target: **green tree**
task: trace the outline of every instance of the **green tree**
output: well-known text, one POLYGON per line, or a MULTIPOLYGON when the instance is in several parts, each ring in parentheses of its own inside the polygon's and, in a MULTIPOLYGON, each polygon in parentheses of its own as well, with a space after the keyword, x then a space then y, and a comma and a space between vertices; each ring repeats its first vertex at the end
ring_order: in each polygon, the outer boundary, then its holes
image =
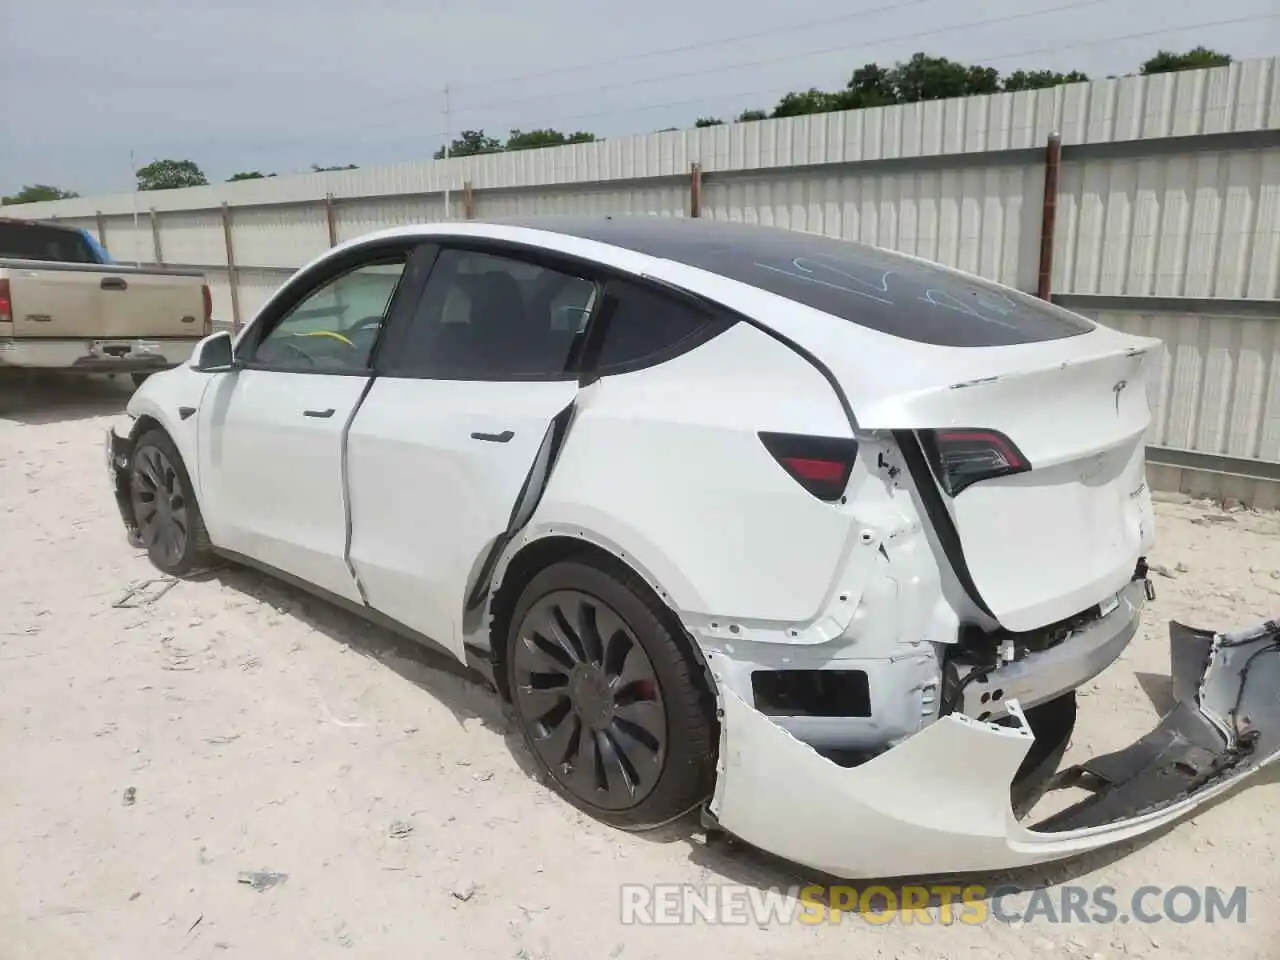
POLYGON ((1088 81, 1088 75, 1075 70, 1065 74, 1047 70, 1038 70, 1034 71, 1016 70, 1005 77, 1001 88, 1007 92, 1014 92, 1050 88, 1058 85, 1088 81))
POLYGON ((722 125, 724 121, 718 118, 710 117, 704 117, 696 119, 695 123, 695 128, 701 128, 722 125))
POLYGON ((312 172, 328 172, 350 170, 358 169, 358 166, 354 164, 326 166, 313 163, 312 162, 311 167, 312 172))
POLYGON ((829 112, 845 108, 846 93, 830 93, 813 88, 806 91, 789 93, 782 97, 772 112, 771 117, 778 118, 829 112))
POLYGON ((768 112, 763 110, 755 109, 748 109, 741 112, 735 119, 738 123, 760 121, 768 118, 768 112))
POLYGON ((258 179, 275 177, 276 173, 264 174, 258 171, 251 171, 249 172, 238 172, 229 177, 227 182, 236 182, 240 181, 258 179))
POLYGON ((1198 46, 1184 53, 1178 53, 1162 50, 1142 64, 1140 72, 1144 75, 1229 65, 1233 61, 1229 55, 1217 52, 1202 46, 1198 46))
MULTIPOLYGON (((510 151, 593 142, 597 138, 591 132, 579 131, 567 135, 554 129, 541 129, 526 131, 512 129, 503 149, 510 151)), ((456 155, 451 148, 451 155, 456 155)), ((486 150, 481 152, 495 152, 486 150)))
POLYGON ((892 71, 872 62, 856 69, 847 85, 846 108, 863 108, 893 105, 898 102, 893 83, 892 71))
POLYGON ((79 197, 78 193, 66 190, 47 184, 24 185, 15 195, 0 197, 0 205, 21 204, 79 197))
POLYGON ((989 90, 972 90, 973 83, 983 87, 994 84, 999 74, 991 68, 972 68, 944 57, 933 57, 923 53, 915 53, 908 62, 896 64, 890 72, 890 81, 900 104, 964 96, 977 92, 994 92, 994 88, 989 90))
MULTIPOLYGON (((495 138, 486 136, 483 130, 464 130, 460 136, 452 141, 447 152, 447 157, 462 157, 500 152, 504 149, 502 142, 495 138)), ((446 157, 446 148, 440 148, 434 155, 435 159, 442 159, 446 157)))
POLYGON ((139 169, 136 174, 138 190, 144 191, 172 189, 208 185, 208 180, 194 161, 162 159, 153 162, 139 169))

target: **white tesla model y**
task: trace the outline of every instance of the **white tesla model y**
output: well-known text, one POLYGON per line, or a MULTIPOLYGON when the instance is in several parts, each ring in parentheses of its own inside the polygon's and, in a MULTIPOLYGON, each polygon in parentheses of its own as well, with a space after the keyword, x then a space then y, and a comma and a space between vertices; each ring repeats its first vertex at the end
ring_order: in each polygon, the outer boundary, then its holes
POLYGON ((650 827, 701 807, 708 822, 782 856, 846 877, 1000 868, 1066 856, 1162 826, 1276 757, 1280 730, 1278 628, 1271 624, 1233 635, 1172 628, 1176 710, 1135 746, 1075 769, 1093 796, 1030 827, 1022 816, 1060 759, 1075 719, 1075 689, 1116 660, 1139 628, 1154 521, 1143 469, 1151 340, 1117 332, 1020 292, 915 258, 811 234, 696 219, 602 217, 414 226, 370 235, 334 248, 297 272, 235 339, 219 333, 202 342, 189 365, 149 378, 107 438, 114 489, 126 527, 161 570, 182 576, 218 556, 254 565, 452 654, 483 673, 509 702, 545 779, 570 802, 619 827, 650 827))

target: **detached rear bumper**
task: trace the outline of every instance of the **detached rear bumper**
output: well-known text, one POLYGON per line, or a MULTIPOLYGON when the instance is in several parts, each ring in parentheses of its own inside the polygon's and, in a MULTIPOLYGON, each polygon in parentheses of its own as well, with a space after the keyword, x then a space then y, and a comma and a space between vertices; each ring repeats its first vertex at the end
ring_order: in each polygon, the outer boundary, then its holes
POLYGON ((952 713, 863 765, 849 769, 830 762, 729 691, 723 693, 719 775, 709 812, 721 828, 773 854, 841 878, 870 878, 948 874, 1009 868, 1062 859, 1135 837, 1171 823, 1280 757, 1280 619, 1232 634, 1215 634, 1170 624, 1172 671, 1177 704, 1151 733, 1123 751, 1091 760, 1058 776, 1095 789, 1094 796, 1030 828, 1018 822, 1011 807, 1010 788, 1035 739, 1018 702, 1008 700, 1006 726, 952 713))

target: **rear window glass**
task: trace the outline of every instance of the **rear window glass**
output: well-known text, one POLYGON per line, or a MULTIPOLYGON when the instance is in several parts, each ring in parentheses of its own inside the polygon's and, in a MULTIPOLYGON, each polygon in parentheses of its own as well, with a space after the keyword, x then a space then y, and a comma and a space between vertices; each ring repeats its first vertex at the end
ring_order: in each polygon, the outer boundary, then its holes
POLYGON ((34 224, 6 222, 0 221, 0 257, 31 260, 89 264, 97 261, 83 236, 77 231, 34 224))
POLYGON ((526 221, 527 225, 577 235, 693 266, 759 288, 885 334, 928 344, 961 347, 995 346, 1054 340, 1092 331, 1092 322, 1032 296, 950 271, 931 263, 859 243, 776 228, 712 220, 632 216, 605 219, 571 218, 526 221))

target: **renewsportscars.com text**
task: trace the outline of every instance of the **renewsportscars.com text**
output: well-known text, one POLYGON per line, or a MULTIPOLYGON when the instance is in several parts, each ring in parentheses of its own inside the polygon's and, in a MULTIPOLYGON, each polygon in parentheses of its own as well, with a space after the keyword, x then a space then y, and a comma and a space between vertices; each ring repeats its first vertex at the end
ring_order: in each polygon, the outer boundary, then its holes
POLYGON ((740 884, 697 886, 685 884, 625 885, 621 888, 621 923, 642 925, 731 924, 837 924, 845 920, 875 924, 979 925, 991 922, 1039 924, 1188 923, 1247 922, 1247 889, 1233 888, 1145 885, 1124 893, 1111 886, 1063 886, 1050 889, 1027 890, 1013 886, 955 885, 884 886, 816 885, 764 889, 740 884))

